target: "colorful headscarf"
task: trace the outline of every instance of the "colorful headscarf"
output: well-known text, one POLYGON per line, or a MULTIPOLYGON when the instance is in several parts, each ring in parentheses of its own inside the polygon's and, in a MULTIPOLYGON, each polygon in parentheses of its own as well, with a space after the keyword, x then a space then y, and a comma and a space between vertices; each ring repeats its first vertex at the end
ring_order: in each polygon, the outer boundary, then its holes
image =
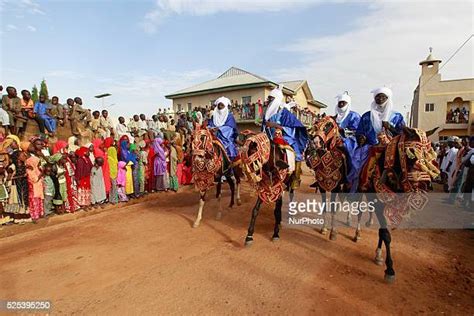
POLYGON ((67 153, 67 152, 66 148, 68 147, 68 143, 62 140, 59 140, 54 144, 53 149, 53 154, 60 153, 67 153))
POLYGON ((104 148, 108 148, 112 146, 114 142, 114 138, 112 137, 108 137, 107 139, 106 137, 103 143, 104 144, 104 148))
POLYGON ((81 147, 75 151, 75 154, 79 157, 85 157, 87 152, 89 152, 89 148, 85 147, 81 147))
POLYGON ((7 136, 6 135, 6 139, 11 139, 17 143, 17 145, 20 145, 20 141, 21 142, 19 137, 17 135, 11 134, 7 136))
POLYGON ((70 136, 68 139, 68 148, 70 152, 76 152, 77 149, 79 149, 79 146, 78 146, 74 143, 78 140, 76 136, 70 136))

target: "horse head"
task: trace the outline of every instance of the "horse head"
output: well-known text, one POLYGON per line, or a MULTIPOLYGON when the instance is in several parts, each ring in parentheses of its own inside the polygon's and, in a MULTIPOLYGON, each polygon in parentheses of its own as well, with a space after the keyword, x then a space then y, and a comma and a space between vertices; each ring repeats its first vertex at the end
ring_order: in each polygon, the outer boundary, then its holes
POLYGON ((245 140, 244 144, 241 149, 241 155, 242 167, 249 180, 254 183, 258 183, 262 180, 263 172, 263 168, 265 164, 269 161, 270 155, 271 144, 269 139, 266 133, 262 133, 256 134, 249 131, 245 131, 241 133, 243 134, 245 140))

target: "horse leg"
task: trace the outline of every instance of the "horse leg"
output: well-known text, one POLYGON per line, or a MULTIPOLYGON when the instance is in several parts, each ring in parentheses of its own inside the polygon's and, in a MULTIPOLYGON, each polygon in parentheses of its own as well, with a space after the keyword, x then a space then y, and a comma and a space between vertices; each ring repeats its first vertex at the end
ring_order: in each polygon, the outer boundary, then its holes
POLYGON ((275 220, 274 231, 272 238, 273 241, 275 241, 279 240, 279 233, 282 216, 282 210, 283 198, 280 196, 276 202, 274 213, 275 220))
POLYGON ((379 236, 378 245, 376 251, 376 255, 374 260, 376 265, 383 265, 382 247, 381 230, 380 228, 379 231, 379 236))
POLYGON ((323 225, 320 232, 322 235, 326 235, 327 233, 327 207, 326 192, 321 192, 322 201, 323 205, 323 225))
MULTIPOLYGON (((337 211, 336 206, 334 206, 334 209, 331 208, 330 210, 331 214, 331 226, 330 237, 329 235, 330 240, 335 241, 337 238, 337 234, 338 234, 337 230, 335 217, 337 211)), ((333 203, 336 199, 337 193, 333 192, 330 192, 330 205, 335 205, 337 204, 333 203)))
POLYGON ((216 188, 216 196, 218 203, 218 209, 216 215, 216 220, 220 220, 222 216, 222 212, 221 197, 222 183, 221 181, 222 175, 219 174, 219 179, 216 188))
POLYGON ((258 215, 260 207, 262 202, 260 198, 257 198, 257 201, 252 211, 251 221, 250 222, 248 230, 248 233, 245 240, 245 246, 250 246, 253 242, 253 234, 254 232, 256 219, 258 215))
POLYGON ((289 190, 289 201, 290 203, 294 201, 294 194, 295 196, 294 190, 295 189, 291 188, 289 190))
POLYGON ((365 224, 367 228, 368 228, 372 226, 374 221, 373 218, 373 212, 369 212, 369 220, 365 223, 367 224, 365 224))
POLYGON ((205 203, 205 199, 206 191, 201 191, 200 193, 199 208, 197 216, 193 226, 195 228, 199 227, 202 216, 203 208, 205 203))
POLYGON ((234 169, 234 174, 236 181, 236 190, 237 200, 237 204, 239 207, 242 203, 241 204, 240 190, 241 186, 240 175, 240 171, 236 169, 234 169))
POLYGON ((385 262, 387 269, 386 267, 384 278, 386 282, 391 283, 395 280, 395 272, 393 268, 393 263, 390 250, 391 236, 390 232, 387 228, 383 228, 379 230, 379 235, 383 242, 385 246, 386 250, 386 258, 385 262))
POLYGON ((230 188, 231 192, 231 198, 229 206, 229 208, 232 208, 234 204, 235 185, 234 181, 231 175, 227 174, 226 173, 226 178, 230 188))
MULTIPOLYGON (((353 239, 354 242, 356 242, 361 239, 361 221, 363 213, 359 211, 358 215, 357 216, 358 221, 357 222, 357 226, 354 238, 353 239)), ((350 215, 350 212, 349 213, 350 215)))

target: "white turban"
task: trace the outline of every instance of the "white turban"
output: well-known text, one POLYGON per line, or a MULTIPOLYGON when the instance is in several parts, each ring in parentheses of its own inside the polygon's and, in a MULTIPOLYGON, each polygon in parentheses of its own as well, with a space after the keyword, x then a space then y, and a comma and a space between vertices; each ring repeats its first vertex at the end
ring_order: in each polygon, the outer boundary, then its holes
POLYGON ((341 108, 336 103, 336 114, 337 114, 336 118, 336 122, 339 124, 344 121, 344 120, 348 115, 350 113, 351 105, 351 98, 346 92, 342 94, 341 94, 336 97, 337 99, 337 103, 342 102, 340 101, 344 101, 348 104, 341 108))
POLYGON ((265 120, 268 120, 275 114, 279 111, 280 107, 282 107, 286 104, 283 101, 284 95, 283 97, 282 87, 277 87, 270 92, 269 96, 270 96, 274 98, 274 100, 269 104, 265 114, 265 120))
POLYGON ((374 100, 371 105, 371 121, 375 131, 378 135, 382 130, 382 122, 389 120, 393 105, 392 102, 392 92, 389 88, 385 87, 375 89, 370 92, 373 93, 374 100), (375 101, 375 96, 381 93, 387 96, 387 101, 381 105, 378 105, 375 101))
POLYGON ((219 97, 214 103, 216 106, 213 113, 213 122, 216 127, 219 127, 224 125, 226 121, 229 114, 229 106, 231 102, 228 98, 224 97, 219 97), (218 106, 221 102, 224 106, 225 107, 223 109, 219 109, 218 106))

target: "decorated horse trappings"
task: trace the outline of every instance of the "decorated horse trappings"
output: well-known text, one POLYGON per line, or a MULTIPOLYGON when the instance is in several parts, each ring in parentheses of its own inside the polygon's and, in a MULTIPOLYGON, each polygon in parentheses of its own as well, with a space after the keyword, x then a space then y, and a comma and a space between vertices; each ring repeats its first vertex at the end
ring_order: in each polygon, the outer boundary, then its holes
POLYGON ((379 136, 380 144, 371 148, 368 160, 362 171, 359 187, 363 192, 375 192, 377 201, 375 207, 375 212, 380 225, 378 245, 376 251, 375 263, 383 265, 382 252, 382 243, 386 246, 386 258, 385 263, 387 267, 385 271, 385 279, 390 282, 394 280, 395 276, 390 250, 391 236, 388 226, 395 227, 413 211, 421 210, 426 204, 428 200, 426 193, 431 183, 440 173, 436 163, 436 155, 424 131, 404 127, 402 134, 390 139, 383 135, 379 136))
POLYGON ((240 176, 241 172, 239 167, 233 164, 229 159, 223 146, 213 135, 210 130, 204 128, 196 130, 193 135, 192 148, 192 168, 194 183, 196 188, 200 193, 200 201, 198 213, 195 221, 192 227, 198 227, 202 218, 202 214, 205 201, 206 192, 217 182, 216 196, 219 203, 216 219, 220 219, 222 214, 221 199, 221 177, 225 176, 231 191, 231 199, 229 207, 234 206, 234 199, 235 185, 232 176, 235 176, 237 189, 237 204, 240 205, 240 176))
POLYGON ((275 220, 274 231, 272 240, 279 240, 279 232, 282 216, 282 196, 284 191, 290 184, 291 177, 289 173, 289 168, 286 150, 292 150, 290 146, 284 144, 278 145, 278 140, 282 138, 281 130, 276 129, 274 138, 276 142, 271 142, 266 133, 252 134, 254 133, 243 133, 247 138, 241 152, 242 171, 246 174, 248 180, 255 189, 257 194, 257 200, 253 210, 247 236, 245 240, 245 245, 250 245, 253 241, 253 235, 256 221, 262 202, 267 204, 276 203, 274 211, 275 220))
MULTIPOLYGON (((343 141, 339 133, 339 129, 335 120, 330 116, 325 116, 315 123, 309 133, 310 139, 308 146, 305 152, 305 158, 307 166, 314 171, 316 181, 312 186, 321 192, 323 201, 326 201, 326 193, 329 192, 331 202, 335 201, 337 193, 342 192, 342 188, 347 182, 346 176, 347 172, 347 163, 348 155, 344 147, 343 141)), ((335 224, 335 214, 336 210, 331 210, 331 226, 330 239, 335 241, 337 234, 337 230, 335 224)), ((320 233, 327 234, 326 219, 320 233)), ((326 215, 326 206, 324 212, 326 215)))

